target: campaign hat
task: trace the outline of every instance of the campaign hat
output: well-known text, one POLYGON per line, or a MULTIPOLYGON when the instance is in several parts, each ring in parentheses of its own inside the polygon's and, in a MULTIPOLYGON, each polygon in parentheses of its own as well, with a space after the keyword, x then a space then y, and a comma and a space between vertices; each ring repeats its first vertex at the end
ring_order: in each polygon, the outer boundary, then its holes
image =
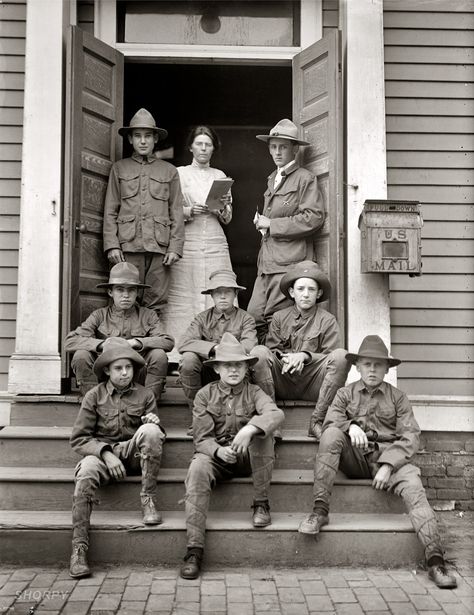
POLYGON ((215 354, 213 358, 203 362, 207 365, 212 365, 219 362, 234 362, 243 361, 247 362, 250 366, 254 364, 258 361, 258 357, 247 354, 241 343, 231 334, 229 332, 225 332, 222 337, 220 343, 215 348, 215 354))
POLYGON ((141 283, 140 281, 138 269, 132 264, 125 261, 115 264, 111 269, 109 275, 109 281, 105 283, 101 283, 96 285, 97 288, 105 287, 109 288, 114 285, 133 286, 140 288, 150 288, 150 285, 141 283))
POLYGON ((289 289, 298 278, 310 278, 315 280, 323 291, 317 302, 325 301, 329 299, 331 292, 331 286, 328 278, 316 262, 307 260, 291 266, 281 279, 280 282, 280 290, 286 297, 290 298, 289 289))
POLYGON ((103 349, 101 353, 94 363, 93 370, 99 381, 105 380, 104 368, 114 361, 120 359, 129 359, 135 364, 135 368, 139 368, 145 365, 145 360, 129 345, 128 341, 123 338, 115 337, 109 337, 103 343, 103 349))
POLYGON ((285 118, 279 121, 270 131, 269 135, 257 135, 256 138, 267 143, 272 138, 277 138, 290 140, 296 145, 310 145, 307 141, 302 140, 298 138, 298 127, 290 120, 285 118))
POLYGON ((160 140, 164 140, 168 135, 168 131, 157 126, 154 118, 150 112, 143 108, 140 108, 135 114, 130 121, 130 125, 128 126, 121 127, 118 131, 121 136, 125 136, 135 129, 151 129, 157 134, 160 140))
POLYGON ((203 294, 211 294, 212 291, 222 287, 227 288, 233 288, 237 290, 245 290, 245 287, 239 285, 237 282, 236 274, 231 270, 222 269, 224 270, 217 270, 211 273, 209 277, 209 281, 206 289, 200 292, 203 294))
POLYGON ((400 364, 402 360, 390 356, 388 349, 382 339, 377 335, 368 335, 363 340, 360 346, 358 353, 348 353, 345 355, 348 362, 355 363, 359 358, 382 359, 387 360, 390 367, 396 366, 400 364))

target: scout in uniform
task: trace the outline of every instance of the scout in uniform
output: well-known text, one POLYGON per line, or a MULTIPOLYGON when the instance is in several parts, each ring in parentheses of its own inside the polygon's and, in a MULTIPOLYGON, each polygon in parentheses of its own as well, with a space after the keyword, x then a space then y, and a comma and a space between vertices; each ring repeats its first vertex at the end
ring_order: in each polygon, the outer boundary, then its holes
POLYGON ((135 266, 127 262, 120 262, 111 269, 108 282, 97 285, 97 287, 104 287, 112 301, 110 305, 96 310, 78 327, 67 335, 65 342, 65 351, 74 352, 71 364, 82 395, 98 383, 93 370, 93 363, 103 348, 104 342, 108 337, 120 337, 126 339, 131 348, 140 353, 146 361, 146 366, 142 368, 136 378, 139 382, 144 383, 146 388, 152 390, 158 403, 165 384, 168 364, 167 352, 173 348, 174 339, 165 333, 156 312, 148 308, 138 306, 136 302, 138 290, 149 286, 140 282, 139 273, 135 266))
POLYGON ((305 260, 313 260, 314 254, 313 242, 315 232, 323 225, 324 215, 321 203, 318 199, 317 181, 314 175, 307 170, 299 166, 295 159, 300 145, 309 145, 306 141, 299 139, 297 126, 291 120, 283 119, 271 130, 269 135, 257 135, 257 139, 268 143, 269 151, 277 168, 268 178, 268 186, 264 196, 263 214, 257 213, 254 219, 256 229, 263 235, 257 263, 258 269, 253 292, 247 309, 252 314, 256 321, 259 340, 262 344, 272 313, 290 305, 289 299, 280 292, 279 283, 283 275, 291 265, 305 260))
POLYGON ((253 515, 252 520, 254 527, 265 527, 271 523, 268 496, 274 461, 273 431, 284 421, 284 415, 269 396, 256 385, 249 383, 246 377, 247 367, 256 362, 258 358, 249 356, 235 337, 226 332, 215 350, 215 358, 207 361, 219 376, 219 381, 211 383, 201 389, 194 400, 193 421, 193 432, 195 452, 187 473, 185 506, 187 534, 187 550, 180 573, 183 578, 193 579, 199 576, 203 554, 206 520, 211 491, 217 480, 227 480, 236 476, 252 476, 254 489, 253 515))
POLYGON ((135 371, 144 365, 145 361, 123 338, 110 338, 105 341, 103 352, 94 363, 94 371, 100 383, 85 395, 72 431, 70 442, 73 450, 82 457, 75 470, 75 486, 72 513, 73 536, 70 575, 76 579, 91 574, 87 560, 90 519, 96 489, 114 480, 119 482, 129 473, 142 472, 141 501, 144 525, 155 525, 161 523, 161 516, 155 507, 154 497, 165 435, 159 424, 155 399, 152 392, 133 381, 135 371))
POLYGON ((429 576, 439 588, 453 588, 457 586, 456 580, 446 569, 436 517, 428 502, 420 477, 420 470, 411 463, 419 448, 420 429, 414 416, 411 405, 405 393, 384 381, 385 375, 392 366, 398 365, 401 361, 390 356, 387 348, 379 336, 369 335, 363 341, 357 354, 347 353, 346 358, 354 364, 361 376, 360 380, 340 389, 337 393, 326 417, 314 468, 314 509, 300 525, 299 532, 314 535, 329 522, 329 500, 337 469, 341 468, 348 478, 373 478, 372 485, 374 489, 391 491, 402 497, 417 535, 424 548, 429 576))
POLYGON ((287 273, 280 280, 280 290, 283 295, 294 302, 293 306, 278 311, 273 315, 266 341, 266 354, 261 359, 262 378, 267 379, 272 376, 277 399, 300 399, 317 402, 311 417, 308 435, 319 440, 322 424, 328 408, 339 388, 344 385, 351 365, 345 359, 346 351, 340 347, 340 331, 335 317, 317 304, 329 298, 331 289, 328 278, 314 261, 304 261, 289 268, 287 273))
MULTIPOLYGON (((198 314, 191 323, 179 342, 178 349, 183 356, 180 366, 180 379, 186 397, 191 408, 194 398, 202 386, 219 377, 205 360, 210 358, 225 332, 231 333, 242 345, 245 351, 258 359, 265 354, 265 348, 257 345, 257 338, 254 318, 247 312, 235 306, 234 303, 239 290, 245 290, 245 287, 239 286, 234 272, 230 270, 219 270, 210 274, 208 286, 202 293, 211 295, 215 306, 198 314)), ((253 382, 258 385, 270 395, 273 391, 273 385, 270 373, 266 369, 266 374, 263 378, 260 367, 262 361, 258 360, 251 373, 253 382)))
POLYGON ((146 109, 140 109, 133 117, 128 127, 122 127, 118 133, 127 137, 134 150, 132 156, 117 162, 112 166, 105 200, 103 234, 104 250, 111 265, 125 260, 135 265, 139 270, 141 279, 148 285, 141 300, 141 304, 158 311, 166 303, 169 284, 169 267, 182 256, 184 240, 183 202, 178 173, 175 167, 167 162, 156 158, 153 152, 156 142, 167 137, 167 130, 157 127, 153 117, 146 109))

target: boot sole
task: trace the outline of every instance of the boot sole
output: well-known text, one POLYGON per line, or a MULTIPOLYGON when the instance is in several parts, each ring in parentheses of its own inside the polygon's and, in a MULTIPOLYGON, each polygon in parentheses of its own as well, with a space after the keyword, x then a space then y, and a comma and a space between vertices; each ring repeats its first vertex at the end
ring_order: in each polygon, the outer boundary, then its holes
POLYGON ((73 574, 70 572, 69 571, 69 576, 72 578, 76 579, 81 578, 85 578, 91 576, 91 571, 88 571, 90 572, 79 574, 73 574))
POLYGON ((154 526, 159 525, 163 523, 163 520, 161 519, 157 521, 151 521, 153 522, 148 521, 148 522, 143 521, 143 524, 147 526, 154 526))
POLYGON ((271 525, 272 522, 270 520, 269 522, 263 523, 253 523, 253 527, 256 528, 263 528, 268 526, 271 525))
POLYGON ((185 574, 182 572, 180 572, 180 577, 187 580, 192 580, 197 579, 200 575, 200 571, 196 574, 185 574))
POLYGON ((329 524, 327 523, 329 522, 322 524, 318 529, 310 531, 303 529, 302 530, 300 526, 298 529, 298 532, 303 534, 310 535, 315 535, 319 534, 322 528, 323 527, 329 524))

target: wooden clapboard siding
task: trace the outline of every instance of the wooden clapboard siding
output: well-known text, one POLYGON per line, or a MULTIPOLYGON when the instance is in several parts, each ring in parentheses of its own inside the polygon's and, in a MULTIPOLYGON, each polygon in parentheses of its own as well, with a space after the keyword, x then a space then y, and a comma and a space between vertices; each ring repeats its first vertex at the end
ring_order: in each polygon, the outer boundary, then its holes
POLYGON ((330 30, 338 28, 339 13, 338 12, 338 0, 323 0, 322 8, 323 12, 323 36, 327 34, 330 30))
POLYGON ((390 280, 392 353, 404 360, 398 371, 400 387, 412 394, 473 395, 474 299, 474 191, 472 185, 474 162, 474 2, 470 0, 384 0, 384 29, 388 198, 420 200, 425 223, 422 232, 423 275, 418 278, 391 275, 390 280))
POLYGON ((18 264, 21 166, 23 110, 24 68, 25 60, 26 1, 6 0, 0 4, 0 390, 7 390, 8 360, 14 350, 18 264))
POLYGON ((91 34, 94 34, 94 0, 77 0, 77 25, 83 30, 91 34))

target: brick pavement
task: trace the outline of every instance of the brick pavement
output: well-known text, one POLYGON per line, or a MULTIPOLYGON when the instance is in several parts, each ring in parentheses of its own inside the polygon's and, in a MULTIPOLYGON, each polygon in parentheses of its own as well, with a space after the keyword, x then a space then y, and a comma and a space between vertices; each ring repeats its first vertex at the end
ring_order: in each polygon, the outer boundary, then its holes
POLYGON ((97 567, 92 577, 76 581, 69 578, 67 569, 13 568, 0 567, 0 614, 17 615, 103 615, 151 613, 155 615, 410 615, 474 615, 474 569, 463 566, 456 573, 459 586, 456 590, 440 590, 428 580, 426 571, 405 569, 385 570, 372 568, 278 569, 238 569, 206 570, 198 580, 188 582, 178 577, 177 570, 161 568, 149 569, 132 566, 126 567, 101 569, 97 567))

